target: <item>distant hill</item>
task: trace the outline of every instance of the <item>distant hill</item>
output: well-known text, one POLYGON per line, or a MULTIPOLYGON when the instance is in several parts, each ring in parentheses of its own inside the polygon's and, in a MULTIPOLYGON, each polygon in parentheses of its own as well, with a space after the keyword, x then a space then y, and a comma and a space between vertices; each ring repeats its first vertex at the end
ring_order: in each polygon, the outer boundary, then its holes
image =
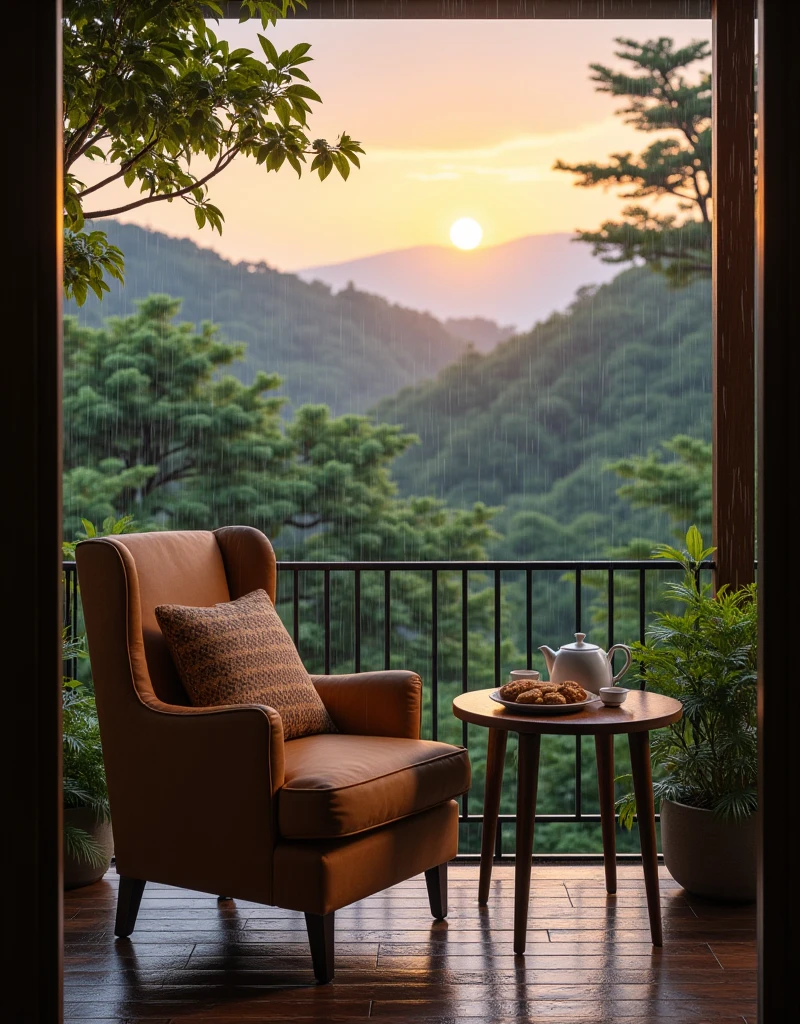
POLYGON ((564 314, 555 314, 530 332, 502 343, 487 356, 472 351, 431 380, 379 402, 376 412, 381 420, 397 423, 418 434, 422 441, 394 464, 392 472, 403 493, 437 496, 456 506, 479 501, 508 508, 496 524, 507 539, 494 550, 503 557, 601 557, 609 544, 624 543, 631 535, 669 537, 668 529, 649 512, 635 513, 615 495, 621 480, 602 469, 605 461, 642 454, 678 433, 710 439, 711 319, 710 283, 703 282, 681 290, 670 290, 660 276, 639 268, 624 272, 598 290, 586 289, 564 314), (563 549, 547 548, 542 531, 529 525, 519 532, 521 546, 512 549, 513 515, 540 513, 552 518, 551 534, 559 534, 563 549), (593 517, 580 538, 566 528, 586 513, 593 517))
POLYGON ((500 342, 508 339, 517 332, 513 325, 499 325, 494 321, 481 317, 473 317, 471 318, 449 318, 444 321, 446 328, 456 337, 464 339, 473 345, 478 351, 489 352, 500 342))
POLYGON ((312 267, 297 272, 306 281, 320 280, 338 290, 352 282, 355 287, 412 308, 427 311, 440 318, 484 317, 502 324, 514 324, 518 330, 526 330, 555 311, 561 311, 569 304, 580 287, 605 283, 619 273, 619 267, 603 263, 593 256, 588 245, 572 241, 573 235, 564 233, 523 237, 497 246, 461 251, 454 248, 430 245, 383 253, 338 264, 312 267))
POLYGON ((101 304, 91 296, 80 309, 67 302, 64 311, 77 316, 81 323, 97 327, 106 316, 133 314, 137 300, 157 292, 183 298, 182 318, 192 322, 213 321, 227 340, 247 343, 246 361, 231 369, 247 383, 258 370, 279 373, 285 380, 283 391, 295 405, 313 401, 329 405, 336 413, 361 412, 382 397, 430 377, 465 351, 466 345, 434 317, 349 288, 334 296, 326 285, 308 283, 293 274, 281 273, 264 264, 232 263, 192 242, 112 221, 101 222, 111 242, 121 247, 126 256, 126 284, 111 281, 111 290, 101 304))

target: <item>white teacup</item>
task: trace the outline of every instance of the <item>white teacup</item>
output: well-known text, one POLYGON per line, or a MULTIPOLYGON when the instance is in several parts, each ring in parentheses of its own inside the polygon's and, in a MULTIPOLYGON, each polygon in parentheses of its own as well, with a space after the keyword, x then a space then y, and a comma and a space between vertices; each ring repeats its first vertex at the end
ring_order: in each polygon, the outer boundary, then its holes
POLYGON ((599 691, 599 696, 602 702, 608 706, 619 706, 626 700, 629 690, 621 687, 613 686, 609 687, 602 687, 599 691))
POLYGON ((519 669, 509 671, 509 681, 515 681, 530 680, 535 681, 540 679, 540 674, 537 670, 527 669, 519 669))

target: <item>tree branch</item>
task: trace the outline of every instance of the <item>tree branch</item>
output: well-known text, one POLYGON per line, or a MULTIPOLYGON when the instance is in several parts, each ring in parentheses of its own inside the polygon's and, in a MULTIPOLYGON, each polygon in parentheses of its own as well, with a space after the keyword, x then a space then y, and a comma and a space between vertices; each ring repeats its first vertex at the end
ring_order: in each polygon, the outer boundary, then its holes
POLYGON ((127 161, 120 165, 119 171, 77 194, 77 199, 82 199, 87 196, 124 176, 130 168, 150 152, 159 140, 158 136, 127 161))
POLYGON ((202 186, 227 167, 232 161, 239 150, 238 145, 223 158, 221 157, 214 169, 204 177, 181 189, 171 193, 157 194, 152 194, 143 199, 114 209, 84 212, 85 219, 100 219, 106 217, 118 215, 148 204, 181 197, 186 195, 195 189, 202 186))

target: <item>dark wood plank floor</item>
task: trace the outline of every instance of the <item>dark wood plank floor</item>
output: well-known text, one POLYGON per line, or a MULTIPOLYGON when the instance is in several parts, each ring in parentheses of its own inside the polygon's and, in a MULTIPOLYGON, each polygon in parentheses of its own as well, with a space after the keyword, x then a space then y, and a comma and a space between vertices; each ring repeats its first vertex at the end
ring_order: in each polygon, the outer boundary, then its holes
POLYGON ((534 866, 527 955, 513 955, 513 867, 496 868, 488 908, 477 907, 477 867, 451 866, 448 922, 432 922, 422 876, 337 913, 337 974, 331 986, 315 986, 302 916, 242 901, 220 903, 208 895, 157 885, 147 886, 135 932, 129 940, 114 939, 113 926, 117 879, 112 869, 100 883, 65 893, 65 1016, 68 1021, 160 1024, 305 1021, 345 1024, 371 1017, 396 1024, 504 1024, 522 1021, 582 1024, 677 1022, 755 1024, 755 908, 714 905, 689 896, 661 869, 665 942, 661 951, 651 947, 641 866, 621 866, 619 892, 611 898, 604 891, 602 866, 534 866))

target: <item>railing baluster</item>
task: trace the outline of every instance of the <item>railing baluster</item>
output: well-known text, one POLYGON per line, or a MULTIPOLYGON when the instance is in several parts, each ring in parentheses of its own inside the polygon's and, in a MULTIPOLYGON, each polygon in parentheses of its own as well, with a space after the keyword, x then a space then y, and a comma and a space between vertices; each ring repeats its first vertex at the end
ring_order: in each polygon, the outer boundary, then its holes
MULTIPOLYGON (((578 822, 582 817, 582 738, 579 734, 576 738, 575 751, 575 817, 578 822)), ((582 632, 582 569, 577 567, 575 577, 576 592, 575 597, 575 616, 576 632, 582 632)))
POLYGON ((581 568, 576 568, 575 573, 575 632, 582 632, 582 572, 581 568))
POLYGON ((494 663, 495 687, 501 686, 501 574, 499 568, 494 571, 494 663))
MULTIPOLYGON (((462 605, 461 642, 461 692, 465 694, 468 690, 468 652, 469 630, 469 610, 468 605, 469 587, 468 570, 463 569, 461 575, 461 599, 462 605)), ((464 822, 469 820, 469 792, 462 794, 461 801, 461 818, 464 822)), ((462 746, 468 748, 468 725, 466 721, 462 721, 462 746)))
POLYGON ((438 740, 438 570, 433 568, 431 578, 431 680, 432 684, 431 705, 432 740, 438 740))
MULTIPOLYGON (((639 574, 639 640, 643 645, 645 641, 646 621, 646 570, 640 567, 639 574)), ((640 689, 644 691, 646 687, 645 670, 642 666, 640 670, 640 689)))
POLYGON ((300 581, 300 572, 296 567, 293 571, 293 638, 295 646, 299 651, 299 603, 300 581))
POLYGON ((577 821, 582 821, 582 736, 576 736, 575 753, 575 816, 577 821))
POLYGON ((533 596, 532 591, 532 570, 529 566, 526 570, 526 669, 532 669, 533 651, 532 626, 532 600, 533 596))
POLYGON ((327 568, 323 570, 324 589, 323 594, 324 634, 324 670, 325 674, 329 674, 331 669, 331 639, 330 598, 331 570, 327 568))
MULTIPOLYGON (((614 568, 608 570, 608 588, 607 592, 608 616, 608 648, 614 647, 614 617, 615 613, 614 602, 614 568)), ((612 654, 611 663, 611 671, 612 677, 614 673, 613 669, 615 654, 612 654)))
POLYGON ((361 670, 361 573, 359 569, 354 570, 354 671, 358 674, 361 670))
POLYGON ((384 669, 389 670, 391 666, 391 571, 385 568, 384 573, 384 669))

